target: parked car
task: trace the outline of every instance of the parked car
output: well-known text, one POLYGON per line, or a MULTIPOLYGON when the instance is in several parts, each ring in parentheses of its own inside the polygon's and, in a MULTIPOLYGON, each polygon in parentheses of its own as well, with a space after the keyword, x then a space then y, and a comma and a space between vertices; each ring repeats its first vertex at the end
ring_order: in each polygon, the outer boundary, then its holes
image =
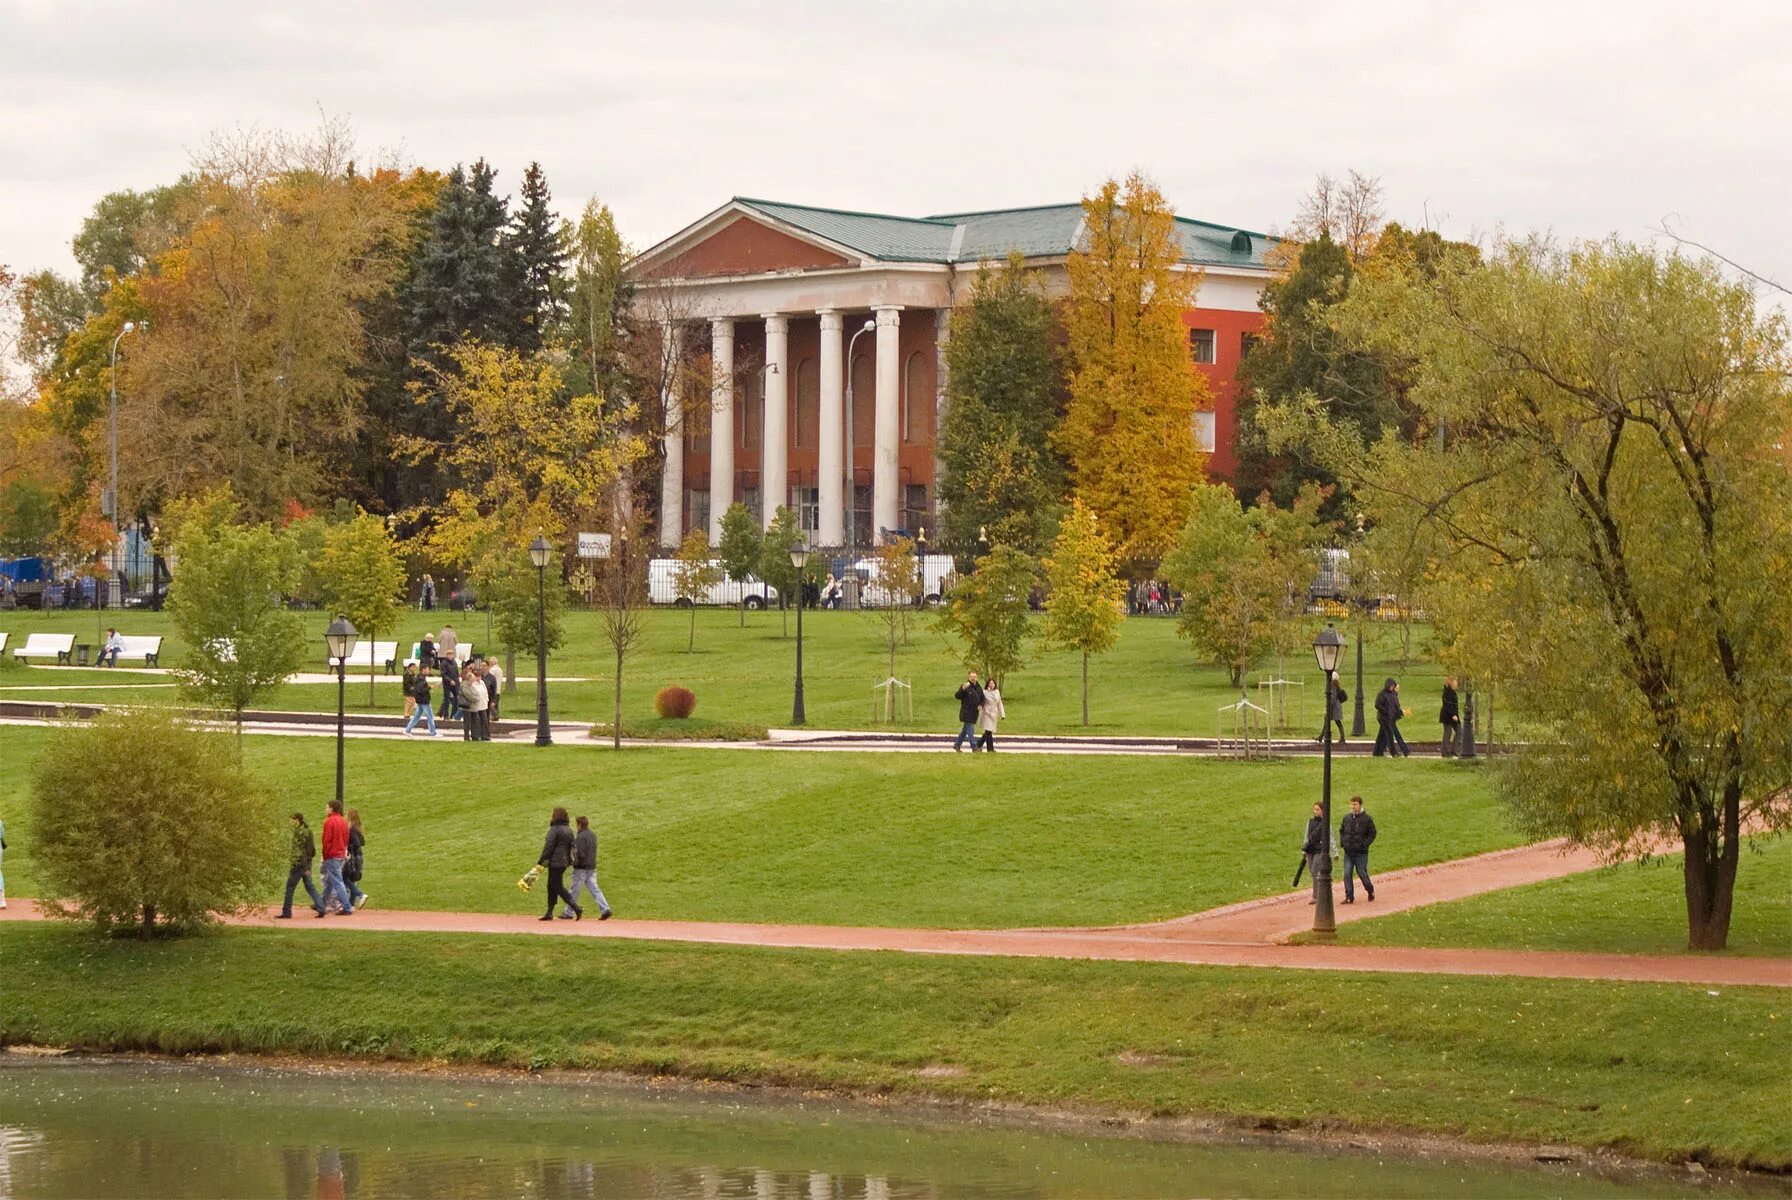
MULTIPOLYGON (((732 607, 741 605, 754 610, 764 609, 779 602, 779 594, 776 588, 753 576, 739 581, 726 578, 694 599, 695 604, 732 607)), ((649 562, 649 601, 654 604, 685 608, 692 607, 693 598, 679 595, 676 585, 677 559, 661 558, 649 562)))

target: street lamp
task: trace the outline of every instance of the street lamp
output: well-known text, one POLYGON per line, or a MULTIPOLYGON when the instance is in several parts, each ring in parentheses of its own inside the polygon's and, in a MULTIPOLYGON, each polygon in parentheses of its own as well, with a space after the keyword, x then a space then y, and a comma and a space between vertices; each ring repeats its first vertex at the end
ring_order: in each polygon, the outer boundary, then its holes
POLYGON ((855 531, 856 479, 854 456, 853 354, 858 338, 875 330, 875 320, 869 317, 849 340, 846 356, 845 407, 844 421, 846 482, 845 513, 846 544, 849 550, 856 545, 855 531))
POLYGON ((799 726, 806 724, 804 701, 802 659, 803 639, 803 613, 805 594, 803 572, 809 553, 807 544, 800 539, 789 548, 789 559, 795 571, 797 601, 795 678, 792 723, 799 726))
POLYGON ((543 535, 538 534, 528 549, 531 562, 538 569, 538 653, 537 676, 537 729, 535 743, 538 747, 552 745, 548 717, 545 656, 545 571, 554 550, 543 535))
MULTIPOLYGON (((1365 737, 1366 727, 1365 722, 1363 656, 1364 626, 1367 610, 1366 601, 1357 590, 1353 579, 1351 602, 1356 606, 1358 614, 1357 632, 1355 689, 1351 737, 1365 737)), ((1360 553, 1364 537, 1364 514, 1358 511, 1355 515, 1356 544, 1360 553)))
POLYGON ((335 796, 340 806, 344 799, 344 746, 346 662, 356 647, 359 633, 346 616, 339 614, 326 629, 325 636, 328 657, 336 663, 339 684, 335 796))
POLYGON ((1313 648, 1317 662, 1326 679, 1325 703, 1324 754, 1322 813, 1325 835, 1318 864, 1313 869, 1316 894, 1313 932, 1324 935, 1335 934, 1330 848, 1331 832, 1332 725, 1329 719, 1336 685, 1336 672, 1345 642, 1329 622, 1314 640, 1313 648))
MULTIPOLYGON (((117 357, 119 345, 123 337, 138 330, 138 322, 126 321, 111 344, 109 385, 110 389, 109 424, 109 487, 103 507, 114 521, 114 538, 110 563, 112 579, 118 577, 118 543, 121 537, 121 528, 118 495, 117 357)), ((121 590, 120 603, 123 599, 121 590)))

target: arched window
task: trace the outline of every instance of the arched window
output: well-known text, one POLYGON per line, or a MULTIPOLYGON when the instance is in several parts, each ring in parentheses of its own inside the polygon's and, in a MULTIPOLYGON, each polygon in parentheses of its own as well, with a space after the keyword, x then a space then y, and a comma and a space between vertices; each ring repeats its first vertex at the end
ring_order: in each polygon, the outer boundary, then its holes
POLYGON ((902 432, 902 439, 905 444, 921 444, 930 440, 931 421, 929 415, 932 405, 932 397, 925 370, 926 364, 923 351, 912 351, 903 362, 900 421, 902 432))
POLYGON ((738 415, 738 446, 744 450, 758 448, 762 442, 764 382, 761 370, 753 370, 737 378, 741 396, 738 415))
POLYGON ((790 400, 791 407, 790 424, 793 446, 803 449, 816 449, 818 444, 819 398, 818 364, 814 358, 804 358, 797 363, 790 400))
POLYGON ((852 364, 853 396, 853 448, 869 448, 874 445, 875 399, 875 362, 872 353, 861 352, 852 364))

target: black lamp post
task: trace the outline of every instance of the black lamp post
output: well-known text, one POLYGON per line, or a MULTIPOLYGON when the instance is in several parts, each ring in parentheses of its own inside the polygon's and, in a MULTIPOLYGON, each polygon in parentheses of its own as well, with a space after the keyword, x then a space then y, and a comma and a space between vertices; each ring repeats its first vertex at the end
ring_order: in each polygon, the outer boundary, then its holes
POLYGON ((554 550, 544 537, 539 534, 529 546, 530 561, 538 569, 538 647, 537 680, 537 729, 535 741, 536 746, 547 746, 553 744, 549 726, 546 680, 545 611, 545 571, 554 550))
MULTIPOLYGON (((1363 644, 1365 639, 1363 635, 1367 612, 1367 602, 1353 585, 1351 603, 1356 606, 1358 611, 1355 690, 1351 736, 1361 738, 1366 732, 1364 703, 1363 644)), ((1364 515, 1359 511, 1355 517, 1356 543, 1360 551, 1364 536, 1364 515)))
POLYGON ((359 633, 345 615, 338 615, 326 629, 325 636, 328 656, 336 663, 339 684, 335 797, 339 804, 344 801, 344 761, 346 661, 356 647, 359 633))
MULTIPOLYGON (((1313 932, 1320 934, 1335 933, 1335 917, 1333 903, 1330 845, 1331 837, 1332 722, 1327 721, 1324 733, 1324 755, 1322 813, 1325 835, 1318 863, 1313 870, 1316 894, 1313 932)), ((1331 623, 1314 639, 1313 648, 1317 662, 1326 679, 1326 711, 1329 716, 1336 683, 1336 671, 1340 663, 1344 642, 1331 623)))
POLYGON ((799 540, 790 547, 789 556, 794 569, 798 599, 796 618, 796 653, 793 710, 792 723, 799 726, 806 724, 804 700, 803 669, 803 632, 804 584, 803 573, 809 552, 806 542, 799 540))

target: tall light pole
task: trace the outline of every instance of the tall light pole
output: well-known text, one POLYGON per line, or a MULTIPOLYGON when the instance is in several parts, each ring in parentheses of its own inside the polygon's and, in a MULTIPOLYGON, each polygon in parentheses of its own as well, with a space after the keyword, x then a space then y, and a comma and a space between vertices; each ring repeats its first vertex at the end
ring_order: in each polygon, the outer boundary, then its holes
POLYGON ((336 663, 339 684, 335 797, 340 805, 344 800, 344 746, 346 661, 352 654, 357 644, 358 632, 355 627, 345 616, 339 614, 326 629, 325 636, 328 656, 336 663))
POLYGON ((538 646, 537 679, 537 727, 535 746, 547 746, 552 744, 549 724, 546 679, 545 612, 545 571, 552 554, 552 547, 542 535, 538 535, 528 548, 531 562, 538 569, 538 646))
POLYGON ((809 552, 805 541, 799 540, 790 547, 789 556, 795 572, 797 600, 795 679, 792 724, 799 726, 806 724, 804 701, 803 666, 803 613, 805 594, 803 572, 809 552))
MULTIPOLYGON (((1330 847, 1331 839, 1332 723, 1327 721, 1324 733, 1324 757, 1322 803, 1324 838, 1318 864, 1313 869, 1316 894, 1313 932, 1324 935, 1335 934, 1330 847)), ((1345 643, 1330 622, 1314 640, 1313 648, 1317 662, 1326 679, 1326 712, 1329 716, 1336 683, 1336 672, 1345 643)))
POLYGON ((854 350, 858 338, 875 330, 875 319, 868 318, 849 340, 846 357, 844 432, 845 442, 845 527, 847 548, 850 552, 856 545, 855 527, 856 485, 853 405, 854 350))
POLYGON ((121 531, 118 490, 118 423, 117 361, 119 345, 123 337, 136 331, 139 325, 133 321, 126 321, 111 344, 109 386, 110 394, 109 417, 109 486, 105 503, 106 514, 112 517, 114 524, 114 539, 109 563, 112 578, 117 579, 119 570, 118 549, 121 531))
MULTIPOLYGON (((1367 606, 1363 598, 1358 594, 1353 576, 1350 601, 1357 609, 1358 615, 1357 630, 1358 636, 1355 650, 1356 666, 1355 690, 1351 736, 1360 738, 1366 735, 1364 700, 1363 645, 1367 606)), ((1359 511, 1355 516, 1356 544, 1360 552, 1364 535, 1364 515, 1359 511)))

